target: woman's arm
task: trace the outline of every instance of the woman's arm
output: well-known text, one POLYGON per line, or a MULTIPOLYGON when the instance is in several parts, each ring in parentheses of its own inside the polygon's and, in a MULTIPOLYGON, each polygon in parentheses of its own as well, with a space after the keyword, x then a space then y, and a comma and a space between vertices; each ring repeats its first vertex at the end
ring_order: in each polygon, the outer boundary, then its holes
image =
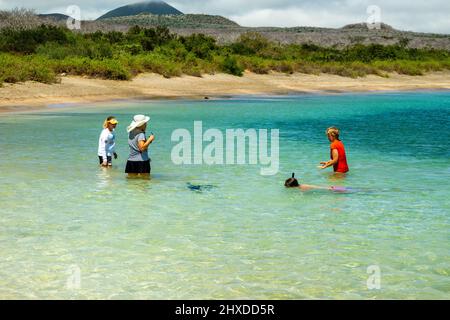
POLYGON ((301 184, 300 187, 300 189, 305 191, 306 190, 311 190, 315 189, 320 190, 329 190, 332 188, 330 187, 326 187, 314 185, 301 184))
POLYGON ((142 140, 138 141, 138 146, 140 151, 142 152, 148 149, 149 145, 153 142, 155 138, 154 135, 151 135, 146 141, 142 140))
POLYGON ((332 149, 332 158, 331 160, 326 162, 323 162, 319 163, 323 166, 319 166, 320 169, 324 169, 328 167, 332 166, 336 163, 338 162, 339 157, 338 150, 336 149, 332 149))

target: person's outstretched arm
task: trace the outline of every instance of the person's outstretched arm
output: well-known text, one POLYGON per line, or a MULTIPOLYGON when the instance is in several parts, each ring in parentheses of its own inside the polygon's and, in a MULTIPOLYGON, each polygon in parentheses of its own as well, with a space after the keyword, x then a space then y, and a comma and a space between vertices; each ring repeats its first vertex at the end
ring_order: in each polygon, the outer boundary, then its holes
POLYGON ((318 186, 316 185, 301 184, 300 187, 300 189, 304 191, 309 190, 331 190, 331 187, 318 186))
POLYGON ((332 149, 332 159, 326 162, 321 162, 319 163, 322 165, 317 168, 324 169, 328 167, 332 166, 338 162, 339 157, 338 150, 336 149, 332 149))

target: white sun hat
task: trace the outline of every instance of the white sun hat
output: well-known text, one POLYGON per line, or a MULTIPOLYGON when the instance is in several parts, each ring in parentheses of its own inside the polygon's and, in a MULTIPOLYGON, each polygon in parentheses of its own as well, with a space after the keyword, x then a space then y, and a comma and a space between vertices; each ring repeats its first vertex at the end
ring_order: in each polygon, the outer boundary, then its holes
POLYGON ((127 132, 130 132, 136 128, 137 128, 143 125, 149 121, 150 119, 150 117, 143 115, 135 115, 133 118, 133 120, 127 128, 127 132))

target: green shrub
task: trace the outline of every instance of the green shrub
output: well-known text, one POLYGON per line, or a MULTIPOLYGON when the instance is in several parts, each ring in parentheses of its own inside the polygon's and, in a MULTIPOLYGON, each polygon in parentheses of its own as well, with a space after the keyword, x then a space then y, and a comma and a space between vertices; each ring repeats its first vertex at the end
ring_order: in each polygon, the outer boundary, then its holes
POLYGON ((209 60, 212 58, 213 51, 217 49, 216 42, 214 38, 207 36, 203 34, 193 34, 187 37, 179 37, 179 41, 183 44, 187 51, 192 52, 197 58, 209 60))
POLYGON ((2 66, 0 69, 0 84, 4 82, 11 83, 30 81, 36 81, 44 83, 55 83, 57 79, 54 71, 49 64, 47 60, 30 56, 31 57, 20 57, 8 54, 0 54, 0 65, 2 66))
POLYGON ((69 42, 69 39, 67 35, 68 30, 64 28, 48 25, 42 25, 33 29, 14 30, 12 29, 5 29, 1 30, 0 35, 1 40, 0 45, 0 51, 9 52, 23 53, 27 54, 34 53, 39 45, 49 42, 55 42, 59 44, 65 44, 69 42))
POLYGON ((159 54, 153 53, 148 54, 140 55, 137 58, 137 63, 141 66, 144 71, 157 73, 162 75, 167 78, 178 76, 182 75, 182 66, 178 63, 170 60, 163 56, 159 54))
POLYGON ((254 57, 239 57, 239 59, 244 69, 246 69, 254 73, 259 74, 268 74, 272 69, 271 65, 270 64, 270 60, 265 59, 258 57, 256 57, 252 56, 254 57))
POLYGON ((125 39, 125 35, 121 32, 116 31, 112 31, 105 34, 104 35, 104 39, 105 39, 111 44, 115 44, 122 43, 125 39))
POLYGON ((422 75, 424 74, 419 65, 416 63, 408 61, 398 61, 394 64, 395 68, 395 71, 400 74, 411 75, 422 75))
POLYGON ((385 61, 377 61, 373 64, 381 70, 388 72, 395 72, 399 74, 412 75, 423 75, 425 70, 424 66, 419 63, 414 61, 408 61, 400 60, 391 62, 385 61))
POLYGON ((269 40, 260 34, 255 32, 248 32, 241 35, 235 43, 231 44, 231 48, 234 53, 240 55, 254 55, 270 47, 270 43, 269 40))
POLYGON ((89 75, 96 77, 100 77, 105 79, 120 80, 131 80, 131 75, 130 71, 122 65, 116 60, 108 59, 102 60, 91 60, 89 75))
POLYGON ((124 50, 124 51, 133 55, 136 55, 142 53, 143 49, 141 44, 127 44, 122 47, 124 50))
POLYGON ((57 73, 65 73, 73 75, 87 75, 91 77, 96 77, 105 79, 120 80, 127 80, 131 79, 131 70, 116 60, 110 59, 97 60, 81 57, 70 57, 63 60, 56 62, 53 67, 57 73))
POLYGON ((137 39, 141 42, 142 48, 146 51, 153 51, 157 47, 165 44, 175 39, 176 37, 174 34, 170 33, 169 28, 159 26, 155 28, 140 29, 139 34, 131 33, 131 38, 135 40, 137 39))
POLYGON ((238 76, 242 76, 244 71, 243 67, 239 65, 238 61, 235 56, 226 56, 223 60, 220 66, 223 72, 238 76))
POLYGON ((100 41, 96 42, 91 39, 78 39, 76 44, 63 45, 53 42, 49 42, 44 44, 37 47, 36 53, 40 55, 44 55, 51 59, 63 59, 70 56, 88 57, 94 59, 113 58, 113 49, 109 42, 105 41, 100 41))
POLYGON ((293 74, 295 69, 294 63, 291 61, 284 61, 278 62, 274 62, 272 66, 272 70, 283 73, 289 74, 293 74))
POLYGON ((326 63, 322 65, 321 70, 322 73, 326 73, 331 74, 354 78, 358 77, 358 73, 354 70, 345 65, 337 63, 326 63))
POLYGON ((37 47, 36 52, 39 55, 45 56, 49 58, 50 59, 55 59, 60 60, 65 58, 74 54, 74 52, 73 47, 69 46, 63 46, 53 42, 49 42, 44 44, 37 47))
POLYGON ((317 63, 306 61, 301 61, 295 64, 295 71, 300 73, 309 74, 319 75, 321 71, 320 68, 320 67, 317 63))

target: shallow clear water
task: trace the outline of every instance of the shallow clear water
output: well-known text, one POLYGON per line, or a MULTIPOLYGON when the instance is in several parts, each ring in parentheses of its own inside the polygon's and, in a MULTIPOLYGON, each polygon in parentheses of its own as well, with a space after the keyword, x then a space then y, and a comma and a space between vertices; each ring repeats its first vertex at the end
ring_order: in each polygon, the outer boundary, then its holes
POLYGON ((121 102, 72 108, 55 108, 49 112, 0 116, 0 298, 13 298, 238 299, 354 298, 359 299, 450 298, 450 196, 450 145, 447 131, 450 126, 450 92, 424 92, 418 93, 311 95, 273 98, 251 97, 212 101, 121 102), (280 172, 273 176, 260 176, 260 166, 241 165, 211 166, 192 165, 176 166, 170 160, 172 130, 178 128, 193 129, 193 120, 203 120, 203 128, 276 128, 280 130, 280 172), (152 116, 151 129, 158 138, 151 147, 152 181, 128 180, 123 172, 128 151, 125 129, 136 112, 152 116), (323 131, 332 124, 341 128, 351 171, 345 179, 335 179, 329 172, 316 169, 318 162, 329 158, 329 144, 323 131), (97 164, 97 143, 103 119, 112 113, 119 119, 117 142, 119 157, 111 170, 101 170, 97 164), (294 170, 305 184, 352 186, 360 191, 355 193, 305 192, 284 189, 283 182, 294 170), (381 271, 381 289, 369 291, 367 267, 377 265, 381 271), (187 188, 187 183, 214 185, 211 189, 198 193, 187 188))

